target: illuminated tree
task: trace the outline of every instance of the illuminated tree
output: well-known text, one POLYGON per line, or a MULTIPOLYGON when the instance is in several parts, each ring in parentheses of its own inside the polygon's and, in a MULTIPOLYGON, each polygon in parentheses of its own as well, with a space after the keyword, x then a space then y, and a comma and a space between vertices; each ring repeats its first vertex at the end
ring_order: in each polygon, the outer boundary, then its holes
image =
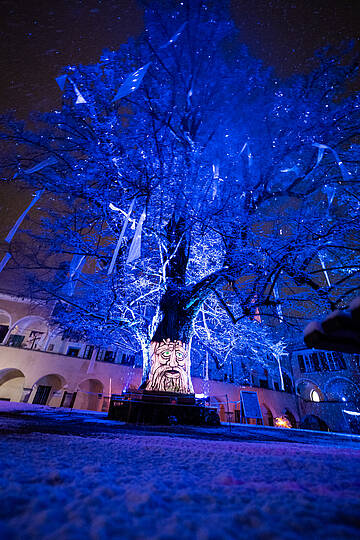
MULTIPOLYGON (((176 355, 180 364, 188 354, 193 333, 205 349, 225 357, 235 350, 245 350, 248 357, 264 357, 276 349, 270 327, 282 321, 282 328, 298 330, 307 319, 347 302, 359 285, 358 217, 359 213, 358 169, 359 97, 349 86, 357 75, 356 60, 350 49, 335 55, 323 50, 311 72, 280 82, 241 46, 233 23, 224 17, 224 6, 190 0, 186 2, 152 2, 146 12, 144 34, 114 52, 106 51, 94 66, 69 66, 57 82, 64 90, 63 109, 36 118, 36 128, 28 129, 7 117, 2 136, 22 150, 19 174, 24 181, 43 190, 44 217, 40 232, 31 234, 38 240, 36 286, 60 300, 54 317, 88 339, 141 344, 144 355, 144 380, 149 381, 149 351, 161 362, 176 355), (39 170, 32 169, 36 164, 50 158, 39 170), (46 268, 52 272, 51 279, 44 278, 46 268)), ((190 379, 181 386, 173 368, 174 380, 165 389, 191 391, 190 379)), ((27 254, 34 269, 34 252, 27 254)))

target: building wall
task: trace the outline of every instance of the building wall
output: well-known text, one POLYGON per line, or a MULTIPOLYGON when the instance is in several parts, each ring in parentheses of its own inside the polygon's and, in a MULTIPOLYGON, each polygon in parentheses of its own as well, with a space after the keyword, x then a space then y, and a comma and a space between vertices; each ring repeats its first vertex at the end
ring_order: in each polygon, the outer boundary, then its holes
MULTIPOLYGON (((44 304, 33 304, 28 299, 0 295, 0 324, 8 323, 9 329, 0 346, 0 399, 33 403, 40 402, 55 407, 70 407, 100 411, 108 409, 110 394, 120 394, 127 389, 136 389, 141 385, 142 369, 114 362, 117 353, 117 361, 122 362, 123 351, 114 351, 112 362, 98 361, 98 349, 94 349, 89 358, 84 358, 87 343, 76 343, 64 338, 58 330, 49 328, 47 321, 52 307, 44 304), (26 337, 19 346, 8 346, 13 336, 20 333, 26 337), (69 348, 79 349, 77 357, 68 356, 69 348), (40 338, 34 341, 31 336, 33 331, 40 332, 40 338)), ((274 381, 269 379, 269 388, 261 387, 265 374, 252 374, 253 386, 243 387, 223 381, 209 380, 193 377, 194 390, 198 394, 210 396, 210 404, 217 407, 222 421, 228 420, 239 421, 241 416, 240 391, 245 390, 257 393, 265 425, 273 425, 276 418, 286 416, 294 427, 298 427, 306 417, 317 417, 332 431, 349 431, 349 423, 343 413, 344 403, 335 402, 328 399, 329 384, 338 377, 346 379, 357 388, 357 380, 354 376, 357 364, 349 360, 345 370, 340 373, 336 372, 301 373, 297 360, 297 353, 281 361, 284 365, 283 374, 288 376, 287 392, 274 390, 274 381), (321 403, 311 401, 309 393, 313 387, 319 389, 321 403), (299 384, 304 384, 306 393, 298 395, 292 392, 292 387, 299 389, 299 384)))
POLYGON ((141 380, 141 370, 125 366, 88 360, 33 350, 20 349, 12 347, 0 346, 0 398, 32 403, 39 385, 51 386, 53 390, 46 404, 52 406, 61 406, 65 391, 68 397, 67 404, 69 403, 69 396, 75 395, 74 408, 101 410, 105 396, 108 396, 110 391, 114 394, 121 394, 125 387, 139 387, 141 380), (19 400, 20 390, 22 386, 21 398, 19 400), (12 381, 11 386, 8 381, 12 381))
MULTIPOLYGON (((0 399, 33 403, 39 386, 51 386, 51 391, 45 403, 51 407, 70 406, 80 409, 107 410, 109 394, 120 394, 126 389, 135 389, 140 386, 142 373, 141 369, 110 363, 98 362, 51 353, 4 346, 0 346, 0 399)), ((217 407, 223 421, 229 420, 227 413, 229 409, 231 421, 239 420, 239 415, 234 412, 240 410, 240 391, 245 390, 257 393, 265 425, 272 425, 268 412, 270 411, 272 419, 285 414, 288 410, 294 415, 297 425, 300 421, 295 395, 261 388, 241 387, 229 383, 216 381, 205 381, 199 378, 193 378, 195 394, 210 395, 210 404, 217 407)))
POLYGON ((291 357, 295 386, 299 398, 300 415, 303 420, 313 421, 315 417, 321 420, 332 431, 351 431, 360 432, 360 373, 357 355, 345 354, 328 351, 301 349, 294 351, 291 357), (351 423, 355 424, 354 428, 350 428, 351 423), (324 369, 324 362, 326 358, 326 369, 324 369), (319 400, 314 401, 314 397, 319 400))
POLYGON ((359 371, 355 361, 352 355, 325 351, 304 349, 293 352, 292 359, 293 371, 297 392, 307 401, 312 401, 311 393, 314 388, 317 392, 321 402, 326 401, 337 401, 350 402, 355 404, 360 401, 359 371), (327 369, 324 369, 322 358, 326 360, 327 369), (315 356, 315 361, 308 360, 315 356), (335 357, 337 361, 336 362, 331 358, 335 357))

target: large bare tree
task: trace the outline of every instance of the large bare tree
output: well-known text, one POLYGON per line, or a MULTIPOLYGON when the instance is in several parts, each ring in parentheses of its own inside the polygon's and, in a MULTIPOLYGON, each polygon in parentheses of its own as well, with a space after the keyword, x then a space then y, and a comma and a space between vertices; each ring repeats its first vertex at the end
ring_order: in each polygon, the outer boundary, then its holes
POLYGON ((340 52, 321 51, 311 72, 281 81, 248 54, 223 6, 190 0, 183 2, 150 2, 145 13, 145 29, 140 38, 124 45, 117 51, 105 51, 96 65, 67 67, 58 81, 64 92, 62 109, 32 119, 30 128, 7 116, 3 121, 2 139, 7 140, 9 161, 15 156, 20 179, 42 191, 44 217, 40 227, 32 228, 38 252, 22 250, 18 262, 35 270, 37 287, 60 301, 54 318, 89 339, 141 345, 144 356, 144 384, 151 389, 192 391, 189 373, 190 342, 194 334, 202 350, 210 351, 220 364, 236 351, 244 358, 263 358, 279 350, 279 334, 298 331, 308 319, 347 303, 359 288, 359 96, 351 85, 357 76, 357 62, 351 47, 340 52))

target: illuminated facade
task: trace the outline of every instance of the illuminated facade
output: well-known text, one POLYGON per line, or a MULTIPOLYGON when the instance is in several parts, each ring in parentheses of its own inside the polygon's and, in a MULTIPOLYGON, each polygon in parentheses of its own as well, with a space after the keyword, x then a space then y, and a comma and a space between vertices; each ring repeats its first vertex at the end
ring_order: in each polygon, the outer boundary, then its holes
POLYGON ((333 351, 305 349, 294 351, 291 356, 291 361, 296 387, 296 392, 300 397, 299 403, 300 413, 303 418, 308 417, 309 423, 319 421, 319 427, 338 425, 342 422, 353 426, 353 431, 360 433, 360 368, 359 355, 349 354, 333 351))
MULTIPOLYGON (((1 293, 0 300, 0 399, 40 404, 55 407, 69 407, 107 412, 110 395, 120 395, 124 390, 138 389, 141 384, 142 373, 141 358, 132 352, 109 347, 97 347, 89 343, 77 342, 47 323, 52 306, 1 293)), ((222 421, 229 419, 236 422, 243 421, 240 400, 240 391, 245 389, 257 392, 264 425, 273 426, 278 424, 279 418, 293 427, 305 426, 314 429, 329 429, 333 431, 356 432, 356 417, 343 411, 357 412, 359 408, 360 384, 359 357, 321 351, 294 351, 282 367, 283 391, 280 386, 280 378, 271 377, 266 369, 250 369, 250 385, 241 387, 231 383, 231 376, 226 373, 210 374, 209 381, 196 374, 191 381, 189 374, 190 366, 187 362, 186 352, 181 343, 163 342, 153 352, 148 388, 155 391, 178 391, 208 396, 208 401, 217 407, 222 421)))

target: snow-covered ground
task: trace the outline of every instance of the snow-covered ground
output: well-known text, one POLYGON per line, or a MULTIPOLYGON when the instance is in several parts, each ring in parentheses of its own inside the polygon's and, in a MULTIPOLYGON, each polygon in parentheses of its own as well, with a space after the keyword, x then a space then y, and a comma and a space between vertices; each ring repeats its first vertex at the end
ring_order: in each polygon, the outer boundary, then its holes
POLYGON ((360 538, 360 438, 331 436, 321 439, 309 432, 307 443, 290 442, 291 437, 278 443, 276 434, 286 431, 252 428, 234 428, 231 436, 225 428, 209 430, 209 438, 200 430, 162 432, 124 429, 118 423, 103 421, 102 415, 64 412, 60 414, 46 408, 2 406, 8 416, 0 416, 1 501, 0 508, 0 537, 6 539, 135 539, 188 539, 192 540, 302 538, 350 539, 360 538), (237 435, 248 432, 248 440, 235 440, 237 435), (26 410, 26 414, 20 414, 15 409, 26 410), (90 426, 85 432, 80 425, 90 426), (252 437, 253 430, 260 435, 252 437))

